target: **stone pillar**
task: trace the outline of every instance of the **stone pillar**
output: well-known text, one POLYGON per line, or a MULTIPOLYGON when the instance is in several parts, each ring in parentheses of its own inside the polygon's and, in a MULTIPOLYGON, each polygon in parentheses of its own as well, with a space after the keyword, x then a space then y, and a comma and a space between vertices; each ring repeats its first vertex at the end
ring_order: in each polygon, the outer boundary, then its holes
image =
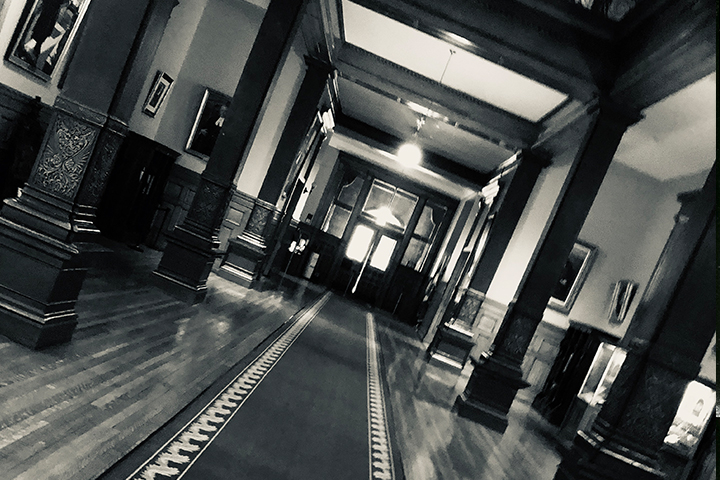
MULTIPOLYGON (((109 0, 94 0, 86 13, 85 23, 63 85, 63 90, 56 100, 52 117, 30 177, 20 197, 6 200, 0 215, 0 333, 22 344, 36 348, 69 341, 77 323, 74 307, 88 267, 81 255, 83 245, 75 242, 87 225, 83 207, 98 201, 103 188, 105 162, 115 143, 99 144, 103 139, 101 132, 108 119, 107 114, 142 22, 149 0, 131 0, 120 3, 109 0)), ((112 120, 110 130, 117 126, 112 120)))
POLYGON ((250 146, 253 131, 279 66, 290 47, 306 0, 271 0, 243 71, 230 106, 226 120, 211 154, 186 219, 170 236, 163 256, 154 275, 159 285, 167 289, 169 293, 190 303, 198 303, 205 297, 207 288, 206 283, 219 247, 218 233, 234 188, 233 182, 237 171, 241 168, 245 150, 250 146))
POLYGON ((531 261, 514 302, 510 307, 496 336, 491 352, 485 352, 475 368, 464 391, 456 400, 455 407, 460 415, 473 419, 501 432, 507 427, 507 414, 519 389, 529 385, 524 381, 521 366, 526 352, 564 266, 599 189, 621 139, 628 126, 639 120, 639 113, 629 112, 608 100, 602 99, 599 103, 595 118, 583 142, 583 146, 570 171, 563 187, 560 200, 544 236, 531 261))
POLYGON ((572 448, 564 457, 555 476, 556 480, 633 478, 640 480, 658 480, 666 477, 658 467, 658 454, 682 398, 685 386, 698 375, 702 359, 716 330, 715 270, 716 266, 716 172, 714 167, 703 189, 697 194, 680 196, 682 206, 673 230, 621 345, 628 349, 628 355, 591 430, 576 435, 572 448))

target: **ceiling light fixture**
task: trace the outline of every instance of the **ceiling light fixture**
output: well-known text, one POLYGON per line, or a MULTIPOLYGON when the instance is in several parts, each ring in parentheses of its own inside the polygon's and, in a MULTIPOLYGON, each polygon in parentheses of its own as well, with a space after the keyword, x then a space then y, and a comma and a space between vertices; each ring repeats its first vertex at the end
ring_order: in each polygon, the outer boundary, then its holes
MULTIPOLYGON (((412 135, 410 140, 400 146, 397 152, 397 161, 407 168, 418 166, 422 159, 422 151, 417 141, 417 138, 421 129, 426 122, 428 116, 432 116, 431 113, 435 113, 427 106, 425 110, 416 121, 416 128, 412 135)), ((452 57, 457 51, 449 48, 449 56, 439 80, 441 86, 452 57)), ((408 105, 412 110, 417 112, 419 110, 408 105)))

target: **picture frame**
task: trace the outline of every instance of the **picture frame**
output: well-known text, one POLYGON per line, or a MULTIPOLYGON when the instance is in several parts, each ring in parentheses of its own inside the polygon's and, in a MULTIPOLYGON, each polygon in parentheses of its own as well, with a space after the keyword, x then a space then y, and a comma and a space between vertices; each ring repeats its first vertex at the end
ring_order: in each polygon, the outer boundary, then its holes
POLYGON ((192 128, 185 147, 186 151, 194 155, 204 159, 208 159, 224 122, 225 116, 231 102, 232 98, 229 96, 208 88, 205 88, 203 95, 198 108, 192 128))
POLYGON ((143 112, 153 118, 162 104, 170 89, 174 81, 166 72, 158 71, 156 74, 143 106, 143 112))
POLYGON ((548 304, 548 307, 565 314, 569 313, 586 279, 597 252, 597 247, 581 241, 577 241, 574 245, 569 257, 566 262, 562 275, 554 289, 548 304))
POLYGON ((87 8, 91 0, 28 0, 19 21, 14 35, 6 55, 6 60, 10 63, 45 81, 49 81, 56 75, 67 56, 87 8))

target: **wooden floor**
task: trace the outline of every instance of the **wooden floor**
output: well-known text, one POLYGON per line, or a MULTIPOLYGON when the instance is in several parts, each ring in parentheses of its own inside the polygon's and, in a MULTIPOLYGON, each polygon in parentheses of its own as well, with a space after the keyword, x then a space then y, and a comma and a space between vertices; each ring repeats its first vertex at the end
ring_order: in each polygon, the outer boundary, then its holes
POLYGON ((153 251, 138 253, 124 246, 111 244, 114 249, 103 264, 89 273, 77 303, 79 324, 71 343, 36 352, 0 337, 0 479, 54 480, 94 479, 167 421, 294 314, 310 294, 302 289, 283 295, 274 290, 247 290, 214 275, 210 276, 208 297, 201 305, 190 307, 171 298, 149 283, 150 275, 161 255, 153 251))
MULTIPOLYGON (((291 289, 289 280, 282 287, 282 293, 271 289, 248 290, 211 274, 208 298, 193 308, 174 300, 150 284, 149 275, 160 259, 159 251, 136 252, 122 245, 109 244, 113 249, 106 262, 89 273, 77 305, 80 323, 71 343, 35 352, 0 337, 0 479, 55 480, 95 479, 195 398, 281 325, 318 291, 291 289)), ((414 480, 437 479, 551 480, 559 458, 545 432, 546 425, 524 405, 515 403, 507 432, 502 435, 454 415, 449 408, 469 376, 423 362, 423 350, 413 331, 379 313, 378 329, 390 392, 389 398, 406 478, 414 480)))
POLYGON ((390 387, 393 420, 401 452, 404 471, 407 479, 418 480, 466 479, 497 480, 552 480, 560 459, 552 433, 554 429, 527 405, 516 400, 510 412, 508 429, 502 434, 458 416, 451 411, 455 398, 463 391, 472 370, 470 364, 462 371, 433 362, 429 363, 424 360, 424 348, 411 329, 386 317, 380 324, 380 336, 387 381, 390 387))

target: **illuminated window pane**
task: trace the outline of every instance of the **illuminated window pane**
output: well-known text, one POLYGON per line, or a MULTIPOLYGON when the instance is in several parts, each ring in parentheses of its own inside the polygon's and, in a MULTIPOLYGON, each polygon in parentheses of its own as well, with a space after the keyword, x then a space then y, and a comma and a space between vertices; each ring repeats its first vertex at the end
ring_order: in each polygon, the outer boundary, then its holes
POLYGON ((341 238, 347 225, 351 212, 351 211, 337 205, 332 205, 324 224, 322 230, 336 237, 341 238))
POLYGON ((423 211, 419 219, 414 232, 414 235, 427 239, 432 239, 432 238, 438 227, 445 217, 446 211, 446 207, 428 204, 424 206, 423 211))
POLYGON ((421 271, 428 253, 429 251, 429 244, 416 238, 412 238, 409 243, 404 254, 401 264, 417 271, 421 271))
POLYGON ((369 265, 384 272, 388 265, 397 242, 393 239, 386 236, 382 236, 373 254, 369 265))
POLYGON ((390 184, 376 179, 373 183, 363 208, 363 212, 371 216, 380 225, 389 225, 397 227, 404 231, 412 215, 415 206, 418 200, 417 196, 397 188, 390 184))
POLYGON ((360 262, 363 262, 370 246, 374 232, 371 228, 363 225, 357 225, 351 237, 346 250, 346 255, 349 259, 360 262))
POLYGON ((402 229, 404 230, 409 222, 418 199, 418 197, 402 190, 398 189, 395 196, 392 201, 391 206, 391 210, 394 216, 400 220, 402 229))
POLYGON ((395 188, 387 183, 376 180, 374 180, 364 205, 363 212, 369 212, 389 205, 393 197, 395 188))
POLYGON ((354 205, 359 195, 363 182, 361 178, 357 177, 352 179, 349 183, 345 183, 341 188, 339 194, 338 192, 337 201, 351 207, 354 205))
POLYGON ((419 236, 425 238, 429 238, 432 234, 435 227, 432 216, 432 209, 429 205, 424 206, 424 207, 421 215, 416 226, 414 233, 419 236))

